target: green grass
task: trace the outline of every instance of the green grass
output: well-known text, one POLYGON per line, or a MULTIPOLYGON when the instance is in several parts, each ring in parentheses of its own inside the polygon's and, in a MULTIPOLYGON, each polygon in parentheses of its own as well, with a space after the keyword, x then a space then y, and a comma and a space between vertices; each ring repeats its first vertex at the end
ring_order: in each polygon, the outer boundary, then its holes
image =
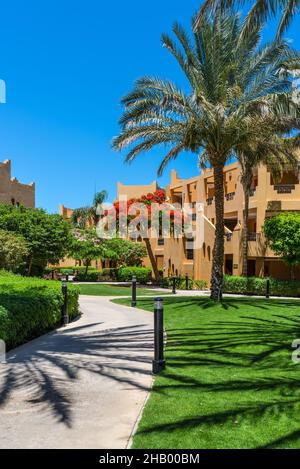
MULTIPOLYGON (((123 286, 114 286, 103 284, 80 284, 80 294, 83 295, 106 296, 131 296, 131 287, 123 286)), ((158 295, 157 291, 149 289, 137 288, 137 296, 150 296, 148 295, 156 296, 158 295)), ((159 295, 161 295, 160 291, 159 295)))
MULTIPOLYGON (((165 323, 168 335, 166 351, 167 369, 156 378, 153 391, 147 403, 133 443, 134 448, 194 449, 211 448, 300 448, 300 365, 292 362, 292 341, 300 336, 300 300, 263 300, 251 298, 226 298, 222 305, 217 305, 204 298, 165 298, 165 323)), ((142 309, 153 310, 152 301, 146 298, 138 303, 142 309)), ((114 302, 126 304, 126 300, 119 299, 114 302)))

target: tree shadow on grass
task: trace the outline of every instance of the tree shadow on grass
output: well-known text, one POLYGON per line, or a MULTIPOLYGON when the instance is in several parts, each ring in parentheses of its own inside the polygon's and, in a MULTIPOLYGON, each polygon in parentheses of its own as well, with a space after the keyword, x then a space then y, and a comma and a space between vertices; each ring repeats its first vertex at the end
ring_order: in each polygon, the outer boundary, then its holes
MULTIPOLYGON (((235 426, 245 421, 253 430, 253 440, 246 443, 252 447, 270 448, 295 444, 299 446, 300 432, 300 420, 298 416, 300 408, 300 389, 296 366, 292 361, 292 343, 295 338, 300 338, 300 317, 289 310, 289 316, 274 312, 268 317, 262 317, 240 312, 238 319, 234 313, 226 321, 217 319, 217 313, 210 320, 206 315, 205 322, 195 327, 172 328, 168 330, 167 368, 155 385, 155 390, 175 401, 177 396, 188 396, 199 404, 205 395, 204 402, 210 402, 210 408, 192 407, 191 400, 187 406, 187 414, 181 411, 178 418, 170 414, 163 419, 159 417, 156 424, 142 425, 138 431, 138 435, 160 434, 161 438, 171 432, 182 432, 183 436, 186 432, 198 430, 217 432, 220 436, 234 430, 235 426), (292 422, 291 426, 282 426, 282 436, 274 423, 282 418, 292 422), (268 435, 260 435, 262 443, 258 443, 257 432, 263 432, 266 422, 275 427, 267 430, 268 435)), ((244 436, 238 435, 237 446, 246 440, 244 436)), ((201 302, 199 308, 205 307, 205 303, 201 302)), ((199 442, 203 441, 199 432, 199 442)), ((171 404, 165 401, 167 408, 171 404)), ((284 300, 279 306, 285 305, 284 300)), ((185 405, 182 400, 183 410, 185 405)))
POLYGON ((151 374, 150 362, 152 358, 153 336, 153 331, 143 324, 133 326, 112 328, 95 332, 90 330, 92 324, 74 327, 49 334, 10 352, 6 364, 0 364, 0 409, 12 403, 16 392, 21 392, 23 400, 36 406, 37 412, 41 409, 48 411, 59 421, 70 427, 72 426, 72 408, 76 394, 76 383, 79 378, 79 373, 86 372, 119 383, 123 386, 149 390, 141 382, 141 376, 151 374))

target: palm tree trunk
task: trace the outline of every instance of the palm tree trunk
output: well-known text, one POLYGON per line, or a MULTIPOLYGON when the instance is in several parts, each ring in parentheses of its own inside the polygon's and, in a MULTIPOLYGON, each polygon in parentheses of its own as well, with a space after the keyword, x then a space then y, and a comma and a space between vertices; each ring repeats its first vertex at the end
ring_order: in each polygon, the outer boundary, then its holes
POLYGON ((149 259, 150 259, 151 266, 153 270, 154 276, 156 282, 159 283, 160 277, 159 270, 158 270, 156 261, 154 256, 149 238, 144 238, 149 259))
POLYGON ((216 228, 215 235, 215 242, 213 252, 213 261, 211 277, 211 298, 215 301, 222 301, 223 272, 224 256, 224 182, 223 165, 216 165, 214 168, 215 201, 216 228))
POLYGON ((245 206, 244 211, 243 230, 242 251, 242 263, 243 261, 242 270, 242 275, 246 277, 248 276, 248 235, 249 207, 249 192, 248 187, 244 187, 244 192, 245 206))

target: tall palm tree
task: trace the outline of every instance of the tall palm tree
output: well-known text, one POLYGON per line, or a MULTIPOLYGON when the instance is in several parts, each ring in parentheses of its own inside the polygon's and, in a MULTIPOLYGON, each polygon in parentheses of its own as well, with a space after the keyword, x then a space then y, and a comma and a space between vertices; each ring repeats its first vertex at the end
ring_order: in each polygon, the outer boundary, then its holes
POLYGON ((298 60, 297 54, 285 43, 276 43, 260 48, 260 29, 252 29, 245 34, 239 15, 218 9, 213 17, 207 15, 197 28, 193 28, 193 40, 177 23, 173 29, 179 45, 166 35, 162 37, 163 45, 173 54, 188 80, 189 88, 188 92, 181 91, 172 82, 150 77, 145 77, 138 80, 133 90, 122 100, 125 110, 120 120, 121 134, 113 140, 114 148, 120 150, 130 146, 126 161, 131 162, 141 153, 161 143, 170 147, 158 170, 160 175, 168 162, 176 158, 183 151, 190 151, 199 155, 212 166, 214 175, 216 219, 211 284, 211 297, 215 300, 221 300, 222 294, 224 248, 224 181, 223 168, 234 150, 253 135, 253 124, 258 116, 262 115, 267 104, 275 99, 278 95, 282 96, 282 110, 291 90, 291 83, 285 75, 277 73, 282 64, 298 60))
POLYGON ((194 27, 197 28, 205 16, 210 11, 213 15, 218 7, 227 8, 237 6, 243 6, 250 3, 251 7, 245 18, 243 29, 244 33, 248 33, 249 29, 260 27, 269 19, 280 16, 277 31, 277 40, 280 40, 290 25, 295 16, 299 13, 300 0, 254 0, 250 2, 246 0, 205 0, 195 20, 194 27))
POLYGON ((92 206, 87 206, 78 208, 73 211, 71 218, 71 222, 76 226, 81 229, 85 228, 89 225, 96 226, 98 221, 99 217, 97 213, 97 207, 103 203, 108 197, 107 191, 104 190, 99 192, 95 193, 92 206))
POLYGON ((245 142, 240 147, 236 149, 235 154, 240 164, 241 170, 241 182, 244 194, 244 212, 242 242, 242 275, 248 277, 248 239, 249 231, 248 227, 249 217, 249 203, 254 171, 260 164, 266 165, 271 172, 274 179, 279 179, 284 169, 288 167, 296 169, 298 160, 295 152, 299 146, 299 142, 289 138, 285 138, 280 135, 284 132, 288 134, 292 128, 299 126, 299 123, 293 119, 284 119, 279 114, 275 120, 272 118, 270 123, 268 118, 263 117, 257 120, 253 127, 254 131, 256 126, 256 131, 249 143, 245 142))

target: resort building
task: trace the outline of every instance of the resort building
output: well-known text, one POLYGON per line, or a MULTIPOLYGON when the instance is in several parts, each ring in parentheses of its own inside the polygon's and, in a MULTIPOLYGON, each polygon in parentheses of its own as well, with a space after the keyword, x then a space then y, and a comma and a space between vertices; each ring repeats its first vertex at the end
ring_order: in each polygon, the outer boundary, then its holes
POLYGON ((15 177, 11 177, 11 160, 6 160, 0 164, 0 203, 2 204, 23 205, 30 208, 35 208, 35 186, 34 182, 27 185, 19 182, 15 177))
MULTIPOLYGON (((169 203, 192 203, 194 213, 192 218, 196 220, 196 201, 204 204, 204 216, 203 241, 202 246, 194 250, 193 241, 184 238, 178 239, 152 239, 151 243, 158 267, 163 270, 164 276, 182 276, 186 274, 197 280, 203 279, 209 281, 210 277, 215 233, 215 216, 214 183, 213 173, 211 169, 206 169, 198 176, 188 179, 181 179, 173 169, 170 183, 166 188, 169 203)), ((280 182, 275 182, 268 168, 261 165, 254 173, 251 192, 249 216, 249 235, 248 239, 249 253, 248 269, 249 275, 261 277, 270 276, 280 279, 290 279, 290 268, 272 252, 267 246, 262 230, 265 218, 273 216, 282 211, 300 211, 300 192, 299 173, 293 169, 285 171, 280 182)), ((240 165, 236 162, 228 165, 224 168, 225 190, 225 234, 225 247, 224 272, 230 275, 242 275, 242 237, 244 202, 244 197, 241 182, 240 165)), ((149 186, 126 186, 118 184, 118 197, 126 194, 128 198, 139 197, 142 192, 146 194, 153 191, 149 186)), ((295 268, 295 277, 300 280, 300 268, 295 268)), ((150 265, 149 260, 145 260, 145 265, 150 265)))

